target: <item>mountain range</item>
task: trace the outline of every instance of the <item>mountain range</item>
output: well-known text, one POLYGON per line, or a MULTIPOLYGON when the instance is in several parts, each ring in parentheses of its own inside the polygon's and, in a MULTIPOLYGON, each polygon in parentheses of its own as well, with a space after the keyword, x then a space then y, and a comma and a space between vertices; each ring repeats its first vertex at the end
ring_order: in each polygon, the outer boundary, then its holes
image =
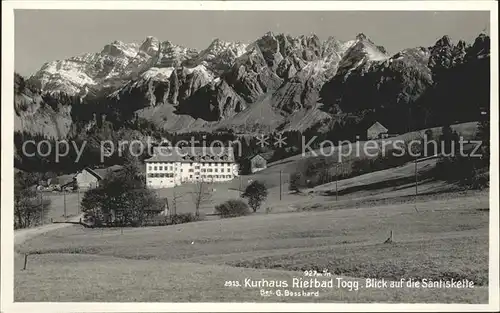
POLYGON ((479 107, 489 108, 489 73, 490 41, 488 36, 481 34, 471 43, 460 41, 455 43, 445 35, 430 47, 410 47, 390 56, 383 46, 377 45, 362 33, 347 42, 331 37, 321 41, 316 35, 294 36, 269 32, 251 43, 227 42, 216 39, 204 50, 199 51, 148 36, 142 43, 111 42, 100 51, 46 63, 32 77, 24 78, 15 74, 15 130, 57 138, 66 138, 90 131, 103 119, 118 128, 128 121, 142 119, 167 132, 220 131, 228 130, 238 133, 253 133, 265 131, 310 130, 321 132, 330 130, 335 123, 345 124, 349 118, 362 119, 367 123, 378 120, 396 131, 402 131, 411 124, 415 128, 478 118, 479 107))

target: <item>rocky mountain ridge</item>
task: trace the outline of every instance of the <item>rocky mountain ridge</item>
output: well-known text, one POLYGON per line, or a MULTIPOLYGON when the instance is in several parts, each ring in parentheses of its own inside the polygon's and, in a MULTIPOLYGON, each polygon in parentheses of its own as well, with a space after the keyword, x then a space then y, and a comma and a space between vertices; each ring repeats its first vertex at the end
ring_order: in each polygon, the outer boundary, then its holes
MULTIPOLYGON (((210 130, 226 128, 242 131, 270 129, 289 129, 304 130, 364 110, 378 111, 371 118, 383 117, 389 112, 396 114, 416 105, 423 111, 432 109, 421 103, 425 98, 428 104, 440 93, 438 86, 444 86, 446 81, 450 81, 449 72, 455 69, 455 76, 468 75, 470 80, 485 81, 484 64, 480 71, 464 70, 466 64, 489 63, 489 37, 481 34, 471 46, 460 40, 456 45, 448 36, 441 37, 433 46, 409 48, 389 56, 384 47, 374 44, 365 34, 359 34, 355 39, 344 42, 332 37, 322 41, 315 35, 293 37, 289 35, 268 33, 249 44, 231 43, 216 39, 204 50, 198 51, 149 37, 140 44, 127 44, 117 41, 108 44, 99 53, 90 53, 60 61, 48 62, 33 76, 26 81, 41 94, 62 94, 79 97, 81 103, 93 103, 87 107, 80 105, 78 110, 70 105, 64 106, 72 117, 69 124, 81 119, 78 112, 88 110, 122 121, 138 114, 167 131, 191 131, 196 124, 199 129, 210 130)), ((37 116, 38 109, 33 107, 32 116, 37 116)), ((37 129, 45 133, 44 127, 37 129)), ((36 126, 29 131, 34 133, 36 126)), ((23 112, 18 118, 23 119, 23 112)))

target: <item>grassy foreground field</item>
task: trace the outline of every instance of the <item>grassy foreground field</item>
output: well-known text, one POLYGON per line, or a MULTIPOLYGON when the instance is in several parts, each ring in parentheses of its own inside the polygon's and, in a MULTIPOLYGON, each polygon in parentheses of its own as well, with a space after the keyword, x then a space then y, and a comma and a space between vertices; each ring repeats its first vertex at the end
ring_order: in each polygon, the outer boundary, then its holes
POLYGON ((17 247, 19 253, 35 253, 29 259, 28 269, 21 272, 22 260, 16 258, 15 285, 15 301, 245 301, 420 302, 449 302, 486 303, 488 299, 488 191, 463 194, 452 194, 444 199, 421 199, 416 213, 413 202, 394 205, 377 205, 321 211, 293 212, 274 214, 260 214, 239 218, 207 221, 164 227, 124 229, 123 235, 119 229, 88 229, 76 226, 57 229, 26 241, 17 247), (259 288, 225 287, 223 282, 247 279, 289 280, 304 276, 303 270, 324 270, 331 272, 334 277, 347 277, 360 282, 360 290, 337 289, 319 290, 318 297, 262 297, 259 288), (474 281, 476 289, 376 289, 362 288, 366 278, 451 280, 468 279, 474 281), (392 229, 394 236, 393 244, 383 244, 392 229))

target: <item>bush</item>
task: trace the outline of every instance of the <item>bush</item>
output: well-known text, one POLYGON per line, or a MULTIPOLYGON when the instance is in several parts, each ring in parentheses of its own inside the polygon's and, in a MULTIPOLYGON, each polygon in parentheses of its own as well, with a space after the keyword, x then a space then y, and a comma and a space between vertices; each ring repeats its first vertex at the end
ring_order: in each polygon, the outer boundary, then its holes
POLYGON ((174 224, 179 224, 192 222, 197 220, 196 216, 194 214, 190 213, 180 213, 171 216, 171 223, 174 224))
POLYGON ((453 183, 456 183, 461 186, 468 189, 482 189, 489 186, 489 177, 488 168, 483 166, 480 159, 476 158, 471 158, 460 156, 453 157, 444 157, 439 159, 431 174, 433 178, 453 183))
POLYGON ((215 211, 223 218, 242 216, 249 214, 249 207, 244 201, 236 199, 232 199, 225 202, 215 207, 215 211))
POLYGON ((289 189, 290 191, 299 192, 301 188, 305 187, 306 183, 304 177, 301 172, 295 172, 290 175, 289 189))

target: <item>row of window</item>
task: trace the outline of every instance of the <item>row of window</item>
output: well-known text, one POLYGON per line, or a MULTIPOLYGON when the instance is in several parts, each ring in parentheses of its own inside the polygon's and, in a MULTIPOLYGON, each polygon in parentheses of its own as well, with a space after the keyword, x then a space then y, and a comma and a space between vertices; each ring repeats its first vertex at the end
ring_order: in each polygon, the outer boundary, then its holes
POLYGON ((200 177, 205 178, 232 178, 232 176, 230 175, 203 175, 200 177))
MULTIPOLYGON (((201 172, 212 172, 212 170, 212 169, 201 169, 201 172)), ((228 168, 227 167, 226 172, 230 173, 228 172, 231 172, 231 170, 232 169, 228 168)), ((214 169, 213 170, 213 172, 218 172, 218 169, 216 168, 214 169)), ((224 169, 221 169, 221 173, 225 172, 224 171, 224 169)))
MULTIPOLYGON (((159 171, 163 170, 163 166, 148 166, 148 170, 153 170, 154 168, 155 172, 157 170, 161 170, 159 171)), ((173 169, 173 167, 171 166, 169 167, 165 166, 165 170, 169 170, 172 171, 173 169)))
MULTIPOLYGON (((165 177, 169 178, 173 178, 175 174, 171 173, 149 173, 147 176, 147 177, 152 178, 165 178, 165 177)), ((230 178, 233 176, 231 175, 201 175, 202 178, 230 178)), ((193 174, 188 177, 193 178, 193 174)))
POLYGON ((174 174, 172 173, 150 173, 149 172, 148 177, 153 177, 157 178, 162 177, 160 178, 167 177, 174 177, 174 174))
MULTIPOLYGON (((170 170, 170 171, 174 170, 174 167, 172 166, 166 166, 159 165, 161 166, 156 166, 148 165, 148 169, 149 171, 153 170, 157 171, 158 170, 162 171, 163 170, 170 170)), ((224 163, 215 163, 215 165, 219 164, 219 166, 223 167, 224 165, 224 163)), ((229 167, 232 165, 230 163, 226 163, 226 166, 229 167)), ((196 165, 198 166, 195 166, 195 169, 200 169, 200 166, 196 165)), ((212 166, 212 163, 210 163, 210 166, 212 166)), ((177 169, 177 166, 175 166, 175 169, 177 169)), ((181 167, 181 171, 182 173, 182 169, 181 167)), ((217 169, 214 170, 217 171, 217 169)), ((210 170, 212 169, 207 169, 210 170)), ((191 171, 193 170, 188 170, 191 171)), ((192 163, 191 164, 192 166, 192 163)), ((229 172, 229 169, 228 170, 229 172)))

